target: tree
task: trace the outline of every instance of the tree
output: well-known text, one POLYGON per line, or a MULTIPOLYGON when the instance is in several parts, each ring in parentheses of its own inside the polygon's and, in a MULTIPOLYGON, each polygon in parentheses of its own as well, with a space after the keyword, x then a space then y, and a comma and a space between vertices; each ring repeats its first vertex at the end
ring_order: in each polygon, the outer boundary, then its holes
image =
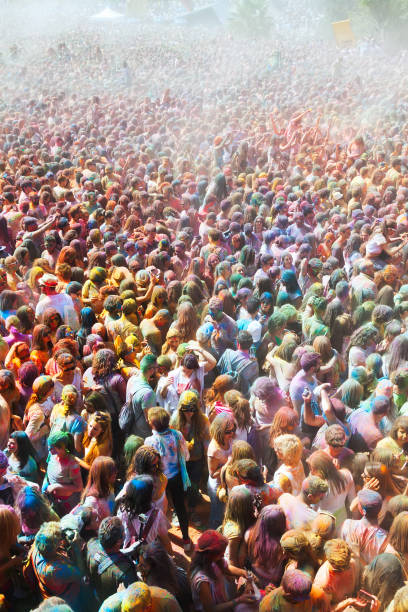
POLYGON ((399 24, 401 20, 406 21, 408 18, 408 0, 362 0, 362 4, 368 9, 372 17, 378 26, 382 28, 393 27, 399 24))
POLYGON ((406 46, 407 42, 406 37, 406 30, 408 26, 408 0, 361 0, 362 5, 367 8, 374 22, 382 37, 391 41, 396 45, 401 45, 406 46))
POLYGON ((236 0, 231 11, 230 22, 231 28, 238 33, 248 36, 256 37, 261 36, 265 36, 270 33, 272 26, 272 21, 269 9, 269 4, 268 0, 236 0))

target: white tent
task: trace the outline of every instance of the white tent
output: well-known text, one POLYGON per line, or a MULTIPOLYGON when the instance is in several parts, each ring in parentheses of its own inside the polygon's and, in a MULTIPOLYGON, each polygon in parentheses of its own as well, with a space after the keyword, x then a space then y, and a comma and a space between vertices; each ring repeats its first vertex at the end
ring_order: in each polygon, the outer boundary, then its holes
POLYGON ((117 20, 125 17, 124 16, 124 15, 107 7, 100 12, 92 16, 91 17, 92 20, 101 21, 106 21, 117 20))

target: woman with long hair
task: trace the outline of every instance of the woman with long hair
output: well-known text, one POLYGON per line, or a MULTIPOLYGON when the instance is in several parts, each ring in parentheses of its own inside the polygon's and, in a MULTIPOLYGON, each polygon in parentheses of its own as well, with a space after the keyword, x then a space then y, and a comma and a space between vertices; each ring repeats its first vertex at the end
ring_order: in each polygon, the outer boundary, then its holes
POLYGON ((131 468, 134 462, 134 458, 137 451, 143 444, 144 441, 142 437, 132 434, 127 437, 127 438, 124 444, 123 449, 122 455, 119 461, 118 470, 118 477, 117 479, 121 486, 125 483, 126 479, 126 475, 131 468))
POLYGON ((49 376, 42 375, 35 379, 32 386, 33 392, 26 406, 23 421, 25 427, 25 431, 31 442, 37 454, 39 460, 44 460, 48 453, 47 444, 47 439, 49 432, 49 417, 53 407, 53 403, 51 399, 54 387, 54 380, 49 376))
POLYGON ((167 499, 166 494, 167 478, 163 473, 160 454, 153 447, 143 444, 135 451, 133 460, 129 465, 126 477, 127 481, 122 490, 118 495, 117 500, 121 497, 127 485, 135 476, 142 475, 147 475, 152 477, 153 481, 153 493, 152 500, 155 506, 159 507, 163 512, 167 512, 167 499))
POLYGON ((286 530, 286 517, 281 506, 271 504, 263 508, 259 514, 255 524, 250 528, 247 545, 248 559, 251 565, 251 569, 255 574, 260 582, 260 588, 264 588, 269 584, 279 584, 282 577, 287 559, 280 544, 280 540, 286 530))
POLYGON ((21 533, 17 541, 28 550, 42 524, 46 522, 59 520, 58 516, 51 507, 45 496, 38 490, 30 486, 26 486, 20 490, 15 501, 15 508, 21 522, 21 533))
MULTIPOLYGON (((381 461, 377 459, 368 461, 365 463, 362 474, 363 488, 372 489, 378 492, 381 496, 383 501, 381 509, 378 516, 378 522, 381 527, 385 529, 389 529, 390 523, 392 518, 388 506, 391 499, 396 495, 401 494, 401 483, 396 472, 398 469, 398 465, 395 461, 391 453, 387 453, 388 457, 387 463, 381 461)), ((358 508, 358 497, 350 502, 350 511, 353 512, 358 508)))
POLYGON ((90 416, 87 427, 84 433, 83 442, 84 454, 83 459, 80 459, 80 465, 88 471, 99 456, 110 456, 112 451, 112 441, 111 418, 108 413, 98 411, 90 416))
POLYGON ((269 430, 269 436, 268 447, 264 453, 263 458, 263 462, 267 469, 270 476, 273 475, 278 466, 278 459, 274 447, 274 442, 277 437, 287 434, 298 434, 299 422, 299 417, 296 411, 288 406, 283 406, 276 412, 269 430))
POLYGON ((160 285, 156 285, 153 290, 150 299, 150 301, 146 307, 144 318, 152 318, 159 310, 168 308, 167 293, 165 287, 160 285))
POLYGON ((191 299, 192 303, 196 310, 197 314, 200 320, 204 307, 208 300, 208 292, 205 287, 199 276, 191 275, 187 277, 187 281, 184 286, 182 294, 187 296, 191 299))
POLYGON ((405 577, 401 563, 393 554, 387 553, 383 553, 375 557, 371 563, 364 568, 362 579, 362 588, 377 598, 380 604, 378 612, 385 612, 393 598, 397 590, 404 586, 405 581, 405 577))
POLYGON ((408 416, 399 416, 394 422, 388 435, 377 443, 376 449, 386 449, 392 452, 394 456, 398 459, 401 469, 404 468, 408 460, 408 416))
POLYGON ((18 550, 17 543, 17 538, 20 532, 21 527, 19 517, 13 508, 7 505, 0 504, 0 527, 2 535, 0 543, 0 586, 1 592, 7 599, 13 608, 14 594, 14 583, 13 578, 17 580, 17 570, 22 566, 22 559, 21 550, 18 550))
POLYGON ((21 325, 21 332, 25 334, 31 333, 34 326, 35 316, 35 311, 31 306, 24 304, 17 309, 16 314, 20 321, 21 325))
POLYGON ((209 390, 206 392, 205 399, 209 421, 212 422, 219 413, 230 410, 225 399, 225 393, 233 389, 234 387, 234 378, 227 374, 222 374, 217 377, 209 390))
POLYGON ((57 431, 48 437, 49 456, 47 462, 47 468, 41 491, 45 493, 50 500, 53 508, 59 516, 63 516, 72 510, 79 502, 83 486, 80 467, 74 455, 74 440, 72 434, 67 432, 57 431))
POLYGON ((13 374, 17 377, 19 368, 30 360, 30 350, 29 345, 25 342, 15 342, 11 347, 6 356, 4 364, 5 364, 5 368, 13 372, 13 374))
POLYGON ((356 379, 352 378, 347 378, 338 389, 336 393, 336 397, 340 399, 346 407, 351 409, 355 409, 359 408, 360 404, 363 399, 364 393, 364 388, 356 379))
POLYGON ((80 267, 84 267, 84 262, 78 257, 77 252, 73 247, 69 246, 64 246, 61 250, 58 257, 56 265, 57 266, 63 263, 67 264, 72 268, 77 266, 80 267))
POLYGON ((12 474, 16 474, 24 478, 29 481, 38 482, 40 475, 36 452, 26 432, 22 431, 14 431, 10 436, 5 453, 8 457, 9 471, 12 474))
POLYGON ((150 528, 148 532, 144 537, 145 541, 149 543, 158 539, 169 554, 172 554, 172 547, 168 534, 169 524, 167 519, 161 509, 154 505, 152 501, 153 489, 153 480, 151 476, 145 475, 140 475, 134 477, 128 484, 124 493, 118 501, 119 507, 116 515, 122 520, 125 531, 125 536, 124 545, 127 547, 139 539, 140 530, 141 524, 139 518, 140 514, 145 514, 150 522, 150 528))
POLYGON ((402 512, 396 516, 393 521, 389 533, 388 545, 385 550, 386 553, 390 553, 396 556, 402 567, 405 580, 408 575, 408 512, 402 512))
MULTIPOLYGON (((265 372, 269 373, 270 378, 276 378, 279 384, 281 390, 287 392, 291 381, 293 377, 298 371, 294 362, 294 354, 299 345, 298 337, 293 332, 288 332, 283 335, 280 345, 275 345, 266 355, 264 361, 260 364, 265 372)), ((283 323, 282 316, 283 314, 280 310, 273 314, 278 316, 276 323, 280 329, 284 329, 279 322, 279 318, 285 326, 287 322, 283 323)), ((274 328, 272 334, 275 342, 277 338, 274 332, 276 328, 275 324, 271 325, 268 318, 268 329, 274 328)))
POLYGON ((42 324, 37 324, 33 330, 32 343, 30 356, 30 360, 34 362, 38 369, 39 373, 43 373, 46 365, 52 353, 51 329, 47 326, 42 324))
POLYGON ((240 391, 232 389, 225 392, 224 397, 224 401, 226 402, 227 412, 230 412, 234 418, 237 424, 237 429, 234 438, 246 441, 248 440, 249 433, 253 423, 253 419, 251 414, 250 403, 243 395, 240 391))
POLYGON ((369 354, 374 351, 379 340, 379 335, 377 330, 374 326, 368 326, 363 326, 354 331, 350 338, 346 351, 346 357, 348 364, 349 377, 353 368, 360 365, 365 365, 366 359, 369 354))
POLYGON ((54 384, 53 400, 56 404, 61 401, 63 388, 67 385, 72 385, 77 389, 78 394, 76 407, 79 411, 82 407, 82 373, 77 364, 75 357, 64 349, 61 349, 54 357, 58 369, 57 373, 53 376, 54 384))
POLYGON ((236 463, 242 459, 247 459, 255 461, 255 454, 252 447, 246 442, 242 440, 235 440, 232 445, 232 451, 230 459, 221 469, 220 478, 220 486, 218 490, 218 497, 224 504, 228 497, 230 490, 239 483, 236 471, 236 463))
POLYGON ((339 529, 344 521, 347 517, 346 509, 350 503, 355 497, 355 490, 353 478, 351 472, 345 468, 337 469, 334 464, 330 456, 324 451, 314 451, 307 460, 310 470, 311 475, 316 476, 328 482, 329 488, 327 493, 320 503, 320 509, 333 514, 336 518, 336 523, 339 529))
POLYGON ((8 317, 16 314, 18 308, 22 305, 22 301, 19 295, 15 292, 8 289, 3 289, 0 294, 0 315, 4 320, 8 317))
POLYGON ((103 395, 97 391, 89 391, 84 398, 84 407, 81 413, 82 418, 87 422, 88 422, 91 415, 98 411, 105 413, 109 412, 107 404, 103 395))
POLYGON ((247 557, 247 545, 245 539, 245 534, 247 530, 254 525, 256 518, 256 514, 255 500, 248 488, 243 485, 238 485, 231 490, 226 505, 224 518, 221 529, 222 534, 228 539, 228 545, 225 556, 228 563, 236 567, 243 567, 247 557))
POLYGON ((207 452, 209 476, 208 483, 208 494, 211 501, 209 525, 216 528, 221 524, 224 512, 224 506, 217 496, 217 490, 220 483, 221 469, 227 462, 232 450, 232 443, 235 437, 237 426, 235 419, 227 413, 221 413, 216 417, 211 425, 210 431, 211 439, 207 452))
POLYGON ((242 603, 242 610, 248 610, 248 605, 255 604, 254 598, 246 593, 232 599, 228 599, 225 585, 228 578, 246 577, 246 570, 226 565, 224 557, 228 543, 228 539, 216 531, 212 530, 207 530, 199 537, 190 567, 190 580, 192 587, 194 610, 202 612, 224 612, 235 609, 239 610, 242 603))
POLYGON ((403 369, 408 367, 408 334, 405 333, 397 336, 392 342, 388 350, 383 359, 383 369, 386 376, 390 377, 398 370, 403 369))
POLYGON ((290 303, 297 308, 301 306, 302 300, 302 292, 299 285, 295 272, 292 270, 284 270, 281 276, 281 285, 278 293, 276 303, 278 307, 286 303, 290 303))
POLYGON ((34 363, 29 360, 21 365, 15 376, 16 380, 16 384, 19 394, 18 406, 15 406, 15 414, 20 417, 24 416, 27 404, 33 392, 32 387, 35 380, 38 376, 38 370, 34 363))
POLYGON ((331 343, 333 348, 339 353, 343 355, 346 347, 348 343, 353 330, 353 323, 351 315, 347 313, 344 313, 337 316, 334 321, 331 327, 331 343))
POLYGON ((72 385, 66 385, 63 389, 60 403, 54 405, 50 417, 50 427, 51 433, 62 431, 68 432, 73 435, 76 452, 81 456, 83 452, 83 446, 82 442, 84 433, 86 426, 82 418, 77 411, 76 407, 78 396, 78 390, 72 385))
POLYGON ((122 375, 117 369, 117 358, 115 354, 112 350, 103 348, 97 351, 94 356, 92 362, 92 366, 86 370, 83 376, 83 385, 85 392, 91 390, 95 390, 102 394, 108 407, 108 411, 112 419, 113 455, 115 457, 119 454, 123 440, 123 436, 122 432, 119 428, 118 419, 119 413, 126 400, 126 382, 122 375))
POLYGON ((265 457, 268 453, 269 443, 269 432, 275 415, 279 409, 288 404, 285 399, 276 379, 271 379, 265 376, 260 376, 254 383, 251 388, 250 405, 255 416, 255 421, 257 425, 258 454, 261 458, 265 457))
POLYGON ((90 507, 96 511, 98 523, 98 526, 103 519, 113 514, 115 502, 114 491, 114 486, 117 474, 117 470, 116 465, 113 459, 107 456, 97 456, 90 467, 87 482, 81 497, 81 504, 85 506, 90 507))
POLYGON ((188 474, 190 478, 192 491, 188 492, 188 504, 193 507, 202 499, 199 493, 199 488, 204 469, 206 454, 210 438, 209 425, 207 417, 202 413, 198 394, 193 391, 186 391, 181 394, 177 409, 173 414, 170 423, 171 427, 181 432, 186 441, 189 452, 189 459, 186 463, 188 474))
POLYGON ((199 322, 196 310, 190 302, 183 302, 177 309, 177 317, 174 326, 179 331, 181 343, 186 343, 195 339, 197 330, 199 326, 199 322))
POLYGON ((93 309, 88 306, 86 306, 81 309, 80 314, 80 327, 77 331, 76 338, 82 355, 83 348, 86 343, 87 336, 91 334, 92 327, 97 321, 95 313, 93 309))
POLYGON ((174 369, 177 365, 178 357, 177 353, 177 349, 180 344, 180 333, 177 327, 171 327, 168 331, 166 335, 166 340, 162 347, 161 355, 165 355, 171 359, 173 367, 174 369))
POLYGON ((340 383, 340 379, 346 370, 346 366, 342 357, 332 346, 329 337, 325 336, 317 336, 313 341, 313 350, 321 355, 321 359, 322 361, 317 376, 320 383, 329 383, 333 388, 337 388, 340 383))
POLYGON ((63 320, 61 316, 58 311, 54 308, 47 308, 42 315, 41 322, 48 327, 51 331, 50 337, 53 344, 55 344, 56 340, 56 333, 59 327, 63 324, 63 320))

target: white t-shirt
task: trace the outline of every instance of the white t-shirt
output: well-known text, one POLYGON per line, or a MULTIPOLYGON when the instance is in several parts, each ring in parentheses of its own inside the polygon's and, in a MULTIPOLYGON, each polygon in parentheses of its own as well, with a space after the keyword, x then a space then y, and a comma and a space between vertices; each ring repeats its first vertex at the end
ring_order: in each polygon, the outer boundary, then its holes
POLYGON ((45 310, 51 308, 55 309, 59 313, 63 320, 65 325, 67 325, 76 332, 79 328, 79 322, 72 298, 68 294, 62 293, 47 296, 46 295, 42 295, 37 305, 35 313, 37 318, 41 317, 45 310))

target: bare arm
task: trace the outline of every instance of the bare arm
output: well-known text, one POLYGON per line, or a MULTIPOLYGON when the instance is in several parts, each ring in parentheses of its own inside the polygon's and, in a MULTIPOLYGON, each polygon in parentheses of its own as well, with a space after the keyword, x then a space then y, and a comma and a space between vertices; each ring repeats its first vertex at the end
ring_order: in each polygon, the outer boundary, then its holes
POLYGON ((324 417, 319 415, 314 415, 313 411, 311 407, 311 397, 307 398, 304 398, 304 411, 303 416, 305 424, 314 427, 321 427, 325 422, 324 417))
POLYGON ((209 456, 208 459, 208 467, 211 478, 218 478, 219 475, 223 466, 216 457, 213 457, 209 456))

